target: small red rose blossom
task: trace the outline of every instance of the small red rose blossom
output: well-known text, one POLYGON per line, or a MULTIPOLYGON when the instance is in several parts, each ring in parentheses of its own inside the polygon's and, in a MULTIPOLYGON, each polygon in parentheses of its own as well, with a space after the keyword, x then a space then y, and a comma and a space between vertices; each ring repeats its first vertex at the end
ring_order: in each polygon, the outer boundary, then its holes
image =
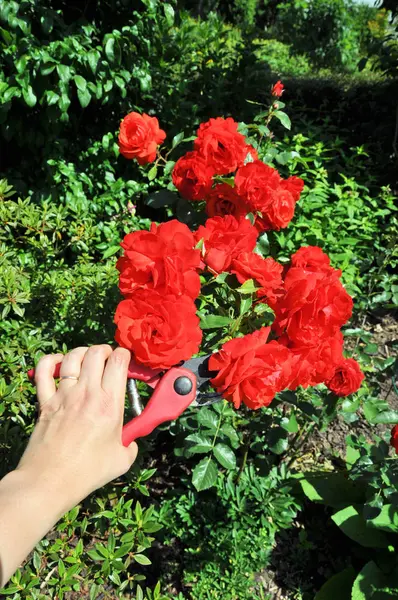
POLYGON ((201 263, 199 250, 194 249, 195 239, 187 225, 176 220, 172 220, 158 225, 152 222, 150 231, 137 231, 127 234, 121 243, 125 255, 118 259, 116 266, 120 273, 119 282, 119 289, 125 297, 129 297, 138 289, 155 289, 162 294, 187 295, 196 300, 200 292, 200 279, 197 271, 201 263))
POLYGON ((262 212, 262 216, 256 220, 256 226, 259 231, 274 230, 278 231, 287 227, 294 216, 295 206, 295 202, 291 193, 285 189, 280 189, 270 193, 272 200, 266 210, 262 212))
POLYGON ((237 194, 235 188, 225 183, 221 183, 216 185, 210 192, 206 199, 206 211, 209 217, 224 216, 230 214, 237 218, 244 217, 250 212, 250 208, 246 204, 244 200, 237 194))
POLYGON ((295 176, 291 176, 286 180, 281 180, 281 187, 285 189, 291 193, 295 202, 297 202, 300 198, 301 193, 304 187, 304 182, 302 179, 295 176))
POLYGON ((259 160, 255 160, 239 168, 235 177, 235 187, 237 192, 245 201, 250 207, 253 213, 257 211, 264 212, 269 206, 273 200, 272 192, 278 189, 280 185, 281 178, 277 170, 267 165, 259 160))
POLYGON ((391 435, 390 444, 395 450, 398 455, 398 425, 396 425, 392 428, 391 435))
POLYGON ((364 378, 364 374, 362 372, 358 363, 354 359, 350 358, 344 360, 338 365, 332 378, 327 383, 328 389, 338 396, 342 397, 347 396, 355 392, 359 389, 364 378))
POLYGON ((180 296, 160 294, 155 290, 139 289, 131 297, 120 302, 116 310, 114 321, 118 327, 114 338, 119 345, 132 351, 135 358, 139 363, 153 368, 167 369, 183 360, 187 360, 199 351, 202 335, 194 301, 187 296, 180 296))
POLYGON ((166 137, 166 133, 159 128, 159 123, 157 117, 151 117, 144 113, 142 115, 136 112, 131 112, 121 121, 119 136, 118 140, 120 153, 125 157, 129 159, 136 159, 140 165, 144 165, 153 162, 156 157, 157 147, 163 142, 166 137))
POLYGON ((329 256, 319 247, 315 246, 302 246, 296 253, 291 256, 291 263, 293 267, 300 267, 307 270, 317 272, 327 272, 331 269, 329 256))
POLYGON ((220 273, 228 270, 232 260, 242 252, 251 252, 255 247, 258 235, 257 230, 253 227, 248 219, 244 218, 237 219, 231 215, 227 215, 224 217, 216 217, 208 219, 205 224, 200 226, 195 234, 197 242, 203 240, 202 253, 202 257, 204 262, 212 273, 220 273))
POLYGON ((284 91, 284 85, 279 79, 273 87, 272 86, 271 94, 276 97, 281 97, 284 91))
POLYGON ((207 122, 201 124, 197 132, 197 138, 194 143, 194 147, 203 157, 207 163, 213 168, 215 173, 219 175, 223 175, 234 172, 239 167, 243 165, 247 154, 247 146, 245 137, 238 130, 238 123, 229 117, 225 119, 221 117, 212 118, 207 122))
POLYGON ((214 170, 199 153, 195 151, 191 151, 182 156, 175 164, 172 175, 172 180, 182 197, 188 200, 196 201, 203 200, 209 194, 212 187, 214 170))
POLYGON ((284 294, 272 308, 277 315, 272 327, 278 335, 287 334, 291 342, 298 346, 312 347, 321 341, 331 337, 351 318, 353 303, 352 299, 344 288, 339 278, 341 271, 329 267, 328 271, 310 271, 305 268, 290 266, 284 278, 284 294))
POLYGON ((224 344, 219 353, 211 356, 209 363, 209 368, 218 372, 216 377, 211 380, 212 385, 225 398, 233 402, 235 408, 239 408, 242 402, 252 409, 257 409, 270 404, 277 393, 288 387, 291 376, 291 352, 276 341, 266 342, 271 328, 263 328, 241 338, 236 338, 224 344))
POLYGON ((241 252, 237 258, 233 260, 230 269, 233 274, 235 274, 238 280, 241 284, 250 279, 255 280, 261 287, 257 292, 257 297, 263 301, 266 301, 266 298, 276 299, 276 295, 282 289, 282 276, 283 266, 276 261, 271 257, 264 258, 256 253, 241 252))

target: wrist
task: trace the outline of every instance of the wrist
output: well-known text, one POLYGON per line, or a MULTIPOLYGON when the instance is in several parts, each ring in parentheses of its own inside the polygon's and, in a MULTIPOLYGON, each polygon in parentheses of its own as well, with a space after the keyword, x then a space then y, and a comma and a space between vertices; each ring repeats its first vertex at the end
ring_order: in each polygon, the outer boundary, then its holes
POLYGON ((74 506, 73 502, 69 497, 69 492, 65 493, 66 485, 62 486, 58 483, 57 478, 51 477, 47 472, 25 466, 19 466, 12 472, 7 475, 15 490, 28 499, 29 503, 33 506, 40 507, 40 514, 45 516, 50 528, 67 512, 74 506))

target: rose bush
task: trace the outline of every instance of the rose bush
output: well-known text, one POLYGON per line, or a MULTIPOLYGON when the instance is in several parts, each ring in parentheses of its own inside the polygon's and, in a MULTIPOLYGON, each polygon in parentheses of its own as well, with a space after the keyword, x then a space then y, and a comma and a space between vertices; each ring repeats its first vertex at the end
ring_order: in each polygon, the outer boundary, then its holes
MULTIPOLYGON (((253 410, 268 406, 279 392, 324 384, 339 398, 358 391, 364 376, 355 360, 344 356, 341 329, 351 317, 353 302, 340 280, 342 272, 332 267, 329 258, 318 246, 301 247, 283 265, 270 256, 263 256, 256 250, 260 234, 268 230, 279 230, 288 226, 304 186, 303 180, 296 176, 282 177, 276 168, 260 160, 252 140, 240 133, 238 124, 231 118, 217 117, 199 125, 193 148, 172 164, 172 182, 184 201, 195 201, 198 226, 193 229, 175 219, 158 226, 152 223, 149 233, 140 231, 127 234, 121 244, 125 254, 117 261, 120 290, 125 297, 116 310, 116 342, 132 351, 137 362, 156 368, 168 368, 201 351, 209 352, 207 339, 201 347, 202 331, 216 323, 231 323, 217 347, 212 349, 210 368, 218 373, 211 381, 214 388, 237 408, 244 404, 253 410), (204 295, 203 288, 217 282, 221 290, 222 301, 217 308, 223 313, 217 316, 214 303, 204 295), (228 317, 235 313, 230 303, 239 294, 245 295, 237 318, 228 317), (196 316, 197 307, 194 302, 207 308, 196 316), (210 218, 201 223, 204 208, 210 218)), ((141 159, 148 149, 148 135, 136 139, 135 155, 141 159)), ((279 98, 284 87, 279 81, 272 90, 272 95, 279 98)), ((167 167, 171 162, 159 154, 154 168, 163 160, 167 167)), ((154 123, 142 115, 142 123, 151 123, 158 128, 158 122, 154 123)), ((126 126, 126 118, 121 122, 121 138, 126 126)))

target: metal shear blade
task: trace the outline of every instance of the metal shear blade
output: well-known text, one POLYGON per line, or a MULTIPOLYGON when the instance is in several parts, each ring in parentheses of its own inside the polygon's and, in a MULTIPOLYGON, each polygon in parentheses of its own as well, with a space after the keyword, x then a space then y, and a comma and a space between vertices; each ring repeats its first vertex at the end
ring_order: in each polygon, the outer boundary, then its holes
POLYGON ((181 364, 182 367, 190 370, 195 374, 197 381, 197 393, 195 398, 191 405, 197 407, 210 405, 221 400, 221 395, 217 393, 204 393, 202 388, 210 382, 208 381, 217 375, 217 371, 210 371, 208 365, 211 354, 187 360, 181 364), (201 402, 200 399, 206 399, 208 398, 211 400, 207 402, 201 402))

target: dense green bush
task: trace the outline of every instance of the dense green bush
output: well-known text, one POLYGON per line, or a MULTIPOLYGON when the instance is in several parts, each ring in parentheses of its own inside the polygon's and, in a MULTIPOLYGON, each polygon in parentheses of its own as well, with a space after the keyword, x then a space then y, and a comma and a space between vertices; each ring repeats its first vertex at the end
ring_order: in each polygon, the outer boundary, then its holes
POLYGON ((312 72, 313 68, 306 56, 294 53, 289 45, 274 39, 253 39, 254 53, 259 62, 264 62, 276 73, 283 73, 288 75, 300 76, 307 75, 312 72))
POLYGON ((361 56, 361 48, 368 31, 367 21, 373 16, 376 10, 369 7, 356 6, 348 0, 314 0, 309 3, 305 0, 294 0, 279 4, 275 27, 282 40, 289 42, 293 39, 295 49, 299 52, 308 55, 317 66, 342 68, 351 71, 355 70, 361 56))

